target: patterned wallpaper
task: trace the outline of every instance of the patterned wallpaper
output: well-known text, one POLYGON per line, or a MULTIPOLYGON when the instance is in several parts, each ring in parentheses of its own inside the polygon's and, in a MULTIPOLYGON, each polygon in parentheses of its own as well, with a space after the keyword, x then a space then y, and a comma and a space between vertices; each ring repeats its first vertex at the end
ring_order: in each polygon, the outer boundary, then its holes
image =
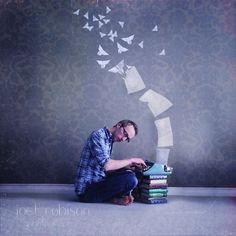
POLYGON ((175 0, 150 0, 140 1, 136 0, 78 1, 74 0, 68 1, 63 0, 39 1, 10 0, 0 2, 0 97, 1 101, 0 114, 0 148, 1 183, 73 183, 79 158, 84 142, 91 131, 104 126, 112 127, 119 120, 128 118, 134 120, 139 126, 139 135, 128 144, 115 144, 113 158, 118 159, 136 156, 155 161, 158 136, 154 121, 166 117, 170 117, 174 144, 170 149, 169 164, 175 169, 169 180, 169 186, 203 186, 234 187, 236 182, 236 52, 236 32, 235 21, 236 2, 232 0, 175 0), (135 35, 135 39, 144 41, 143 49, 135 46, 122 55, 116 52, 110 40, 104 40, 99 36, 98 27, 90 31, 83 28, 87 19, 83 16, 88 10, 90 16, 105 12, 105 6, 110 7, 109 18, 111 22, 103 27, 108 30, 108 25, 118 21, 125 22, 124 28, 117 34, 135 35), (98 46, 102 41, 104 48, 109 48, 112 58, 110 65, 118 64, 123 55, 127 64, 135 66, 146 85, 146 89, 132 94, 128 94, 124 83, 120 76, 100 67, 96 61, 98 46), (146 104, 138 100, 147 89, 152 89, 171 101, 173 106, 157 117, 153 116, 146 104), (154 25, 158 25, 158 32, 151 31, 154 25), (71 14, 80 8, 80 15, 71 14), (165 55, 158 55, 165 48, 165 55))

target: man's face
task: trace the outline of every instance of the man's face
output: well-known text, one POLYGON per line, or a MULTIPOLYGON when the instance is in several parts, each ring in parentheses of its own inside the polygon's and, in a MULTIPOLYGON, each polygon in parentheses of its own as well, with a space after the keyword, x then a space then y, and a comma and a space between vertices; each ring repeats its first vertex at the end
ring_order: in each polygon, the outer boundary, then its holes
POLYGON ((135 130, 133 126, 134 125, 129 125, 125 127, 124 127, 119 124, 116 127, 115 132, 113 134, 113 141, 116 142, 121 142, 125 141, 129 142, 129 140, 133 138, 135 135, 135 130))

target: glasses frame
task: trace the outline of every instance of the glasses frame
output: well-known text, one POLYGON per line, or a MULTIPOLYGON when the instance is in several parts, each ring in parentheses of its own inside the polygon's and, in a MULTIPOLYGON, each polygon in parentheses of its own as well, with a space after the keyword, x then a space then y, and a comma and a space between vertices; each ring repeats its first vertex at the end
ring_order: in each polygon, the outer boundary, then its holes
POLYGON ((124 136, 126 139, 125 141, 130 142, 130 139, 128 134, 127 131, 126 131, 124 126, 120 126, 123 128, 123 132, 122 132, 124 136))

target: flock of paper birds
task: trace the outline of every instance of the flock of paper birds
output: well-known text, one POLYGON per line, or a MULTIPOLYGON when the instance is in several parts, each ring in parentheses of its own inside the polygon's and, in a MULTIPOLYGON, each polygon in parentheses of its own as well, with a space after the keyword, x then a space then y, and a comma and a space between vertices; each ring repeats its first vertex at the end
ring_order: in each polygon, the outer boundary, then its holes
MULTIPOLYGON (((118 34, 116 30, 111 29, 109 33, 106 33, 102 32, 102 27, 112 21, 108 18, 111 11, 111 10, 107 5, 106 7, 106 14, 104 15, 100 14, 94 15, 90 15, 88 11, 84 14, 82 14, 82 17, 86 18, 88 20, 82 28, 86 30, 91 31, 96 28, 100 29, 99 30, 99 34, 101 38, 107 37, 114 43, 116 43, 117 50, 118 54, 124 53, 128 51, 130 49, 126 46, 128 46, 132 45, 135 35, 133 34, 126 37, 119 38, 118 34)), ((100 45, 99 44, 97 55, 102 57, 103 56, 107 56, 110 54, 100 45)), ((100 59, 102 60, 97 60, 97 62, 101 67, 103 69, 109 64, 110 60, 104 60, 100 59)), ((118 21, 117 24, 120 28, 124 29, 125 22, 123 21, 118 21)), ((79 9, 75 11, 74 10, 73 14, 78 16, 81 15, 81 10, 79 9)), ((144 47, 144 41, 140 41, 138 44, 139 47, 142 48, 144 47)), ((153 32, 157 32, 158 31, 158 27, 156 24, 152 30, 153 32)), ((165 54, 165 49, 163 49, 159 54, 160 56, 164 56, 165 54)))
MULTIPOLYGON (((81 15, 88 20, 82 28, 91 32, 96 26, 99 31, 100 38, 108 37, 117 48, 117 53, 120 54, 127 52, 134 41, 135 35, 133 34, 126 37, 119 37, 116 29, 110 29, 110 33, 104 33, 103 26, 109 23, 111 24, 111 19, 109 18, 111 10, 107 5, 105 8, 105 14, 90 15, 88 11, 82 14, 80 8, 72 13, 77 16, 81 15)), ((116 65, 108 69, 108 71, 114 73, 118 73, 124 81, 127 89, 128 94, 137 92, 146 88, 145 84, 137 70, 135 66, 130 66, 125 64, 123 59, 116 65)), ((146 103, 154 116, 155 117, 159 115, 167 110, 173 105, 168 99, 154 91, 149 88, 139 99, 140 101, 146 103)), ((158 132, 158 140, 157 147, 162 147, 158 152, 161 156, 161 152, 166 153, 166 149, 162 149, 165 147, 173 146, 173 134, 171 129, 171 125, 169 117, 165 117, 167 118, 159 119, 154 122, 158 132)), ((105 56, 111 55, 99 44, 97 54, 101 59, 96 60, 99 66, 103 69, 107 67, 111 60, 106 60, 102 59, 105 56)), ((126 26, 124 21, 118 21, 116 25, 122 29, 126 26)), ((136 43, 140 48, 144 48, 144 41, 136 43)), ((152 30, 154 32, 158 32, 158 27, 159 26, 155 25, 152 30)), ((158 54, 161 56, 165 56, 165 48, 158 54)))

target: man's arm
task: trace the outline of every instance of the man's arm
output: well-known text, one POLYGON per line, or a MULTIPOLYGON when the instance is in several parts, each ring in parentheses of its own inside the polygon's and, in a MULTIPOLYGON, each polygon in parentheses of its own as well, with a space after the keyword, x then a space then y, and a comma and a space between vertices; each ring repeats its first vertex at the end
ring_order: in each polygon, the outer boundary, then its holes
POLYGON ((140 158, 129 158, 131 159, 119 160, 114 160, 110 159, 106 164, 104 167, 105 171, 108 171, 120 169, 124 167, 133 165, 134 164, 139 164, 145 166, 146 166, 145 162, 140 158))

